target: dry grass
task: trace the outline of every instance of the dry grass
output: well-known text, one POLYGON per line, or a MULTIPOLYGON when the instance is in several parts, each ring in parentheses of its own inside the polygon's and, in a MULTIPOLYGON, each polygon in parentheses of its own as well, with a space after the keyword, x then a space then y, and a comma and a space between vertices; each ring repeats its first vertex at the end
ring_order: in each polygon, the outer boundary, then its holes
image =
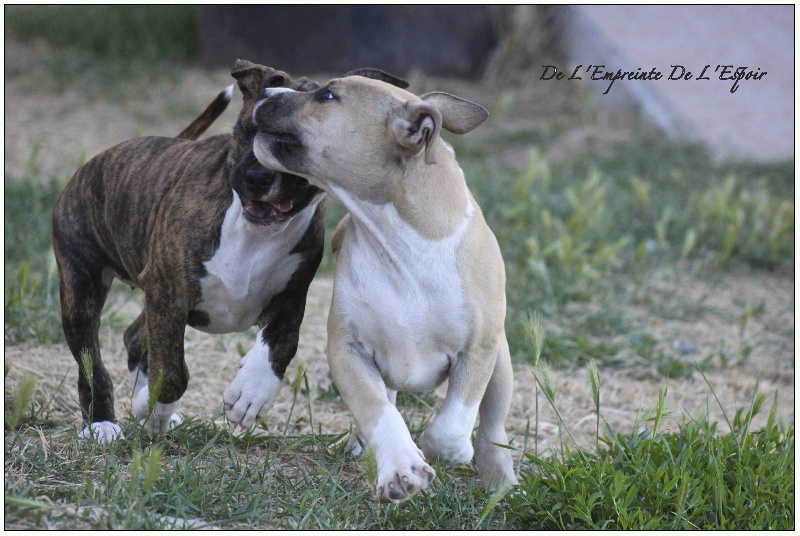
MULTIPOLYGON (((787 333, 774 332, 774 326, 784 326, 789 311, 777 315, 767 314, 747 324, 747 343, 758 349, 746 366, 715 368, 706 373, 728 414, 750 405, 756 378, 760 376, 760 391, 771 396, 777 389, 779 410, 793 423, 794 417, 794 369, 775 361, 774 356, 788 356, 793 344, 787 333)), ((659 386, 668 387, 667 404, 676 409, 684 409, 691 415, 699 415, 708 407, 711 419, 721 421, 720 431, 726 431, 722 414, 699 375, 678 379, 664 378, 654 368, 622 366, 600 369, 602 413, 614 430, 630 431, 645 412, 656 406, 659 386)), ((294 417, 307 415, 309 402, 312 408, 314 432, 338 434, 350 429, 350 418, 345 406, 319 394, 331 390, 325 352, 325 329, 332 288, 331 276, 319 275, 311 285, 298 353, 287 372, 287 380, 295 379, 300 367, 306 372, 311 398, 302 397, 294 409, 294 417)), ((206 419, 220 416, 222 392, 234 376, 239 358, 238 343, 247 349, 252 345, 253 334, 212 336, 187 328, 185 347, 187 363, 192 375, 181 409, 184 414, 206 419)), ((25 378, 33 379, 37 385, 36 399, 42 403, 52 398, 63 379, 65 383, 56 396, 53 406, 62 416, 75 420, 76 430, 80 424, 76 397, 77 367, 65 344, 43 346, 31 343, 5 347, 5 364, 10 367, 5 393, 10 396, 25 378)), ((595 444, 595 412, 585 368, 557 374, 557 401, 563 417, 581 447, 587 448, 595 444)), ((737 321, 727 323, 711 315, 699 320, 663 322, 656 330, 664 334, 664 340, 692 340, 700 350, 688 359, 706 355, 702 351, 717 349, 720 340, 729 340, 732 355, 739 343, 737 321)), ((534 378, 526 365, 516 365, 513 403, 507 424, 513 447, 521 448, 526 429, 535 422, 534 378)), ((130 385, 121 328, 104 330, 101 339, 104 361, 114 381, 118 416, 130 413, 130 385)), ((785 292, 786 282, 776 277, 763 287, 733 277, 716 289, 715 302, 728 305, 742 295, 743 288, 760 299, 771 300, 785 292)), ((539 393, 540 421, 537 451, 542 452, 559 443, 557 418, 539 393)), ((265 421, 271 430, 284 430, 294 398, 290 387, 285 385, 265 421)), ((124 289, 106 310, 133 320, 138 309, 136 301, 120 299, 125 293, 124 289)), ((292 434, 311 433, 311 425, 307 419, 299 425, 292 424, 286 431, 292 434)), ((674 418, 663 423, 666 430, 677 430, 681 417, 678 411, 674 418)), ((446 385, 436 390, 436 398, 443 401, 446 385)), ((762 427, 767 415, 757 415, 754 424, 762 427)), ((694 290, 703 289, 703 283, 694 280, 694 290)), ((527 450, 535 450, 532 441, 527 450)))

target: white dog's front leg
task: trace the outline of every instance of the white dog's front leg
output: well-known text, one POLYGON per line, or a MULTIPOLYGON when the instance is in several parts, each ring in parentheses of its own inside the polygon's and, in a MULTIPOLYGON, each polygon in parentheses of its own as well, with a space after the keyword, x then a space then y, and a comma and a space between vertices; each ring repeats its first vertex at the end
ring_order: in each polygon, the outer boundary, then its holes
MULTIPOLYGON (((362 433, 356 428, 351 433, 346 446, 346 450, 354 457, 359 457, 363 450, 363 445, 367 444, 362 433)), ((386 388, 388 401, 394 406, 396 406, 397 391, 386 388)))
POLYGON ((399 503, 409 498, 428 486, 435 476, 435 472, 426 462, 422 452, 413 441, 402 417, 394 405, 387 403, 383 407, 376 424, 372 429, 367 440, 368 446, 375 450, 377 465, 377 493, 381 501, 399 503))
MULTIPOLYGON (((377 464, 377 491, 380 501, 398 503, 409 498, 428 486, 435 476, 435 472, 426 462, 422 452, 415 444, 401 415, 390 400, 389 392, 373 360, 358 343, 329 339, 328 359, 333 379, 356 423, 359 435, 363 437, 367 449, 374 450, 377 464)), ((329 337, 337 330, 329 325, 329 337)), ((335 304, 330 310, 335 310, 335 304)), ((335 318, 331 323, 336 324, 335 318)))
POLYGON ((452 465, 468 463, 472 459, 474 452, 471 437, 478 415, 480 403, 490 376, 490 367, 494 367, 494 359, 463 353, 451 362, 448 380, 448 388, 445 400, 439 413, 420 437, 420 445, 427 457, 432 460, 437 459, 452 465))
POLYGON ((270 360, 270 346, 263 341, 264 329, 259 331, 254 346, 242 359, 235 377, 224 393, 224 401, 228 418, 233 424, 237 424, 246 429, 252 427, 258 418, 259 420, 273 404, 279 392, 282 382, 273 369, 270 360))
POLYGON ((130 372, 133 389, 133 406, 134 414, 140 419, 144 421, 145 428, 152 433, 158 434, 167 432, 180 424, 182 420, 176 412, 180 404, 179 400, 168 404, 156 403, 150 412, 150 396, 147 376, 137 368, 130 372))

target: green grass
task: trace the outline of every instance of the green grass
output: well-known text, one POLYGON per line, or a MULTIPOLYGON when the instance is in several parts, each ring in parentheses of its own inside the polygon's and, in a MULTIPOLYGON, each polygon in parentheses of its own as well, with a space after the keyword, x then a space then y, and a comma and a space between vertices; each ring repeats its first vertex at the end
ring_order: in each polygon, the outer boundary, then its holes
POLYGON ((61 328, 58 278, 52 246, 52 210, 65 183, 59 180, 42 181, 34 177, 32 181, 6 181, 4 189, 5 214, 4 219, 4 287, 5 341, 14 343, 32 339, 42 342, 59 342, 64 339, 61 328))
MULTIPOLYGON (((722 272, 741 266, 757 269, 789 271, 794 265, 794 235, 793 164, 714 165, 698 147, 668 143, 643 135, 608 152, 580 154, 567 163, 549 165, 532 149, 528 163, 521 171, 502 164, 502 158, 487 158, 483 152, 471 152, 477 142, 455 137, 451 138, 471 187, 499 241, 505 259, 508 282, 508 332, 513 355, 521 359, 523 345, 517 324, 528 310, 541 310, 555 323, 570 327, 549 342, 544 355, 554 362, 582 364, 594 357, 610 365, 622 349, 589 340, 615 333, 642 338, 650 334, 626 320, 626 307, 643 304, 664 318, 700 317, 709 313, 697 297, 677 295, 648 304, 648 284, 674 271, 684 259, 696 263, 695 273, 722 272), (570 304, 587 304, 584 308, 570 308, 570 304)), ((499 150, 511 141, 502 129, 489 127, 483 136, 475 136, 481 144, 499 150)))
MULTIPOLYGON (((559 419, 562 443, 549 453, 525 453, 520 472, 520 486, 491 496, 476 488, 474 467, 437 468, 437 479, 427 491, 398 506, 380 505, 367 478, 367 466, 345 454, 346 435, 311 434, 296 436, 277 430, 233 435, 225 425, 190 419, 168 434, 153 438, 129 416, 123 423, 127 438, 102 447, 77 438, 72 425, 49 418, 50 405, 29 404, 31 387, 19 391, 12 410, 17 420, 6 418, 4 453, 5 528, 109 529, 150 530, 211 526, 225 529, 404 530, 524 529, 528 530, 615 529, 794 529, 794 430, 779 416, 774 402, 764 429, 751 430, 752 418, 763 409, 765 398, 756 387, 751 405, 728 421, 731 432, 720 435, 704 415, 686 416, 678 432, 661 433, 658 425, 670 413, 663 388, 657 406, 642 416, 635 433, 620 434, 606 425, 595 452, 569 450, 569 426, 559 419)), ((550 404, 559 414, 553 384, 539 366, 534 372, 550 404)), ((600 378, 595 369, 591 387, 596 404, 598 432, 602 418, 600 378)), ((429 411, 424 400, 409 398, 398 401, 405 411, 429 411)), ((293 389, 298 408, 311 403, 301 388, 293 389)), ((419 434, 421 428, 411 426, 412 436, 419 434)))
MULTIPOLYGON (((604 445, 593 453, 566 450, 562 456, 545 457, 526 453, 518 492, 508 497, 509 523, 533 530, 653 530, 680 529, 729 530, 794 530, 794 429, 777 417, 777 393, 765 428, 756 432, 750 430, 752 418, 763 408, 764 396, 756 391, 750 408, 738 410, 729 425, 732 431, 721 435, 717 433, 717 423, 708 422, 707 413, 683 421, 678 432, 659 433, 659 422, 667 409, 664 405, 666 390, 662 390, 659 405, 643 417, 648 425, 640 432, 624 435, 608 428, 605 436, 597 439, 604 445)), ((598 427, 602 417, 598 411, 598 427)))
POLYGON ((171 60, 176 61, 195 59, 199 51, 199 37, 197 33, 197 10, 190 6, 126 6, 98 5, 94 6, 31 6, 9 9, 5 12, 5 24, 16 39, 27 41, 42 39, 55 47, 64 48, 71 47, 108 60, 117 60, 122 62, 171 60))

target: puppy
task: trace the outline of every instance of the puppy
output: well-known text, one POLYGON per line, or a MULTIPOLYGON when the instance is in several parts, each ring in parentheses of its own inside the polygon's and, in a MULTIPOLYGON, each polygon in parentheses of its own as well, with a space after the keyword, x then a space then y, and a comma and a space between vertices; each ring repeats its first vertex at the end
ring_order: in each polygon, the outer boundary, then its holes
POLYGON ((438 136, 442 128, 461 135, 479 126, 489 114, 481 106, 445 93, 430 93, 420 97, 385 83, 358 76, 333 80, 313 92, 300 93, 287 88, 268 88, 254 110, 258 132, 254 146, 255 155, 266 168, 302 176, 343 204, 350 211, 337 228, 331 241, 338 254, 328 328, 328 359, 334 381, 353 416, 360 436, 377 455, 377 494, 382 501, 402 502, 430 484, 436 474, 425 459, 463 465, 475 457, 482 486, 489 489, 516 483, 510 452, 492 443, 508 444, 504 425, 512 395, 512 369, 504 327, 506 306, 504 265, 498 245, 468 187, 451 147, 438 136), (397 390, 421 391, 435 388, 445 380, 449 382, 444 404, 416 445, 394 403, 397 390), (478 414, 481 418, 473 445, 470 439, 478 414))
POLYGON ((252 149, 255 126, 251 112, 262 88, 280 86, 302 91, 319 86, 304 78, 293 81, 286 73, 238 59, 232 72, 243 95, 243 107, 231 135, 220 135, 192 142, 215 118, 214 106, 182 133, 183 138, 147 137, 126 141, 94 157, 75 173, 55 206, 53 217, 54 248, 59 272, 62 320, 67 343, 79 367, 78 393, 86 427, 79 435, 105 442, 124 436, 115 419, 113 385, 101 359, 98 337, 101 311, 114 277, 144 291, 144 310, 124 334, 133 389, 133 411, 153 433, 164 432, 179 423, 178 404, 188 385, 189 373, 184 358, 184 332, 187 325, 211 333, 243 332, 255 324, 260 327, 254 347, 242 359, 239 370, 223 395, 229 420, 247 428, 268 409, 277 395, 285 369, 295 354, 308 288, 323 254, 325 193, 304 179, 281 172, 269 172, 255 160, 252 149))

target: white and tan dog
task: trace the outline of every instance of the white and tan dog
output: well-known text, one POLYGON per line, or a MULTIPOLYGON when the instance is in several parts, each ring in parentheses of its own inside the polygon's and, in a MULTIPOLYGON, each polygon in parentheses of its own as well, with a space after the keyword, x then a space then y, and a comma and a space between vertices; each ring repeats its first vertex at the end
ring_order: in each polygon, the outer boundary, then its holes
POLYGON ((516 484, 510 452, 491 443, 508 444, 504 425, 512 394, 512 370, 504 326, 506 306, 504 265, 498 245, 467 185, 450 146, 439 137, 440 127, 461 135, 480 125, 489 114, 481 106, 445 93, 430 93, 420 97, 386 83, 357 76, 335 79, 314 92, 305 93, 279 88, 264 90, 254 113, 258 130, 253 153, 266 168, 297 174, 326 190, 349 210, 332 237, 334 250, 338 250, 333 297, 328 326, 328 358, 332 376, 357 425, 360 436, 377 455, 377 492, 381 501, 402 502, 430 484, 436 474, 426 461, 436 459, 452 464, 469 463, 474 453, 482 486, 491 489, 504 484, 516 484), (418 449, 394 403, 397 390, 429 391, 447 379, 449 383, 443 407, 421 436, 418 449), (480 421, 473 448, 471 437, 478 414, 480 421))

